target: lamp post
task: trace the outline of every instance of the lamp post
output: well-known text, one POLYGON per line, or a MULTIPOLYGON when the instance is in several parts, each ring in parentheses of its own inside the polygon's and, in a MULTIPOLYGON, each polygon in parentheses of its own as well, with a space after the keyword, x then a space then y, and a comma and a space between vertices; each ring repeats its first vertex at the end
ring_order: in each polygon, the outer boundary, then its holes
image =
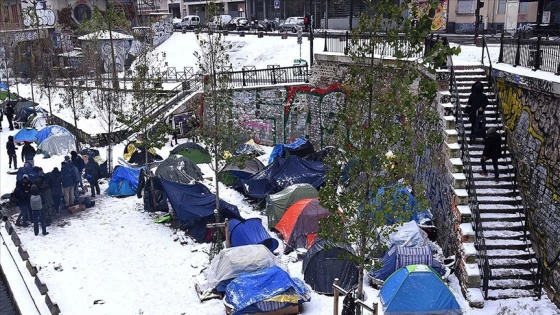
POLYGON ((239 14, 239 17, 243 17, 243 13, 244 13, 243 7, 240 6, 238 10, 239 14))

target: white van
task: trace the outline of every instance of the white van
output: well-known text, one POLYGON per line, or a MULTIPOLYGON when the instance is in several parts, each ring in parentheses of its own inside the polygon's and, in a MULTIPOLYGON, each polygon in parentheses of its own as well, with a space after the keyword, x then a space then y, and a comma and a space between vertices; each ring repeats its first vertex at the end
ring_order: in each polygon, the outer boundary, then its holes
POLYGON ((195 15, 189 15, 182 18, 182 20, 181 25, 183 29, 191 29, 198 28, 200 24, 200 17, 195 15))
POLYGON ((217 15, 215 16, 214 16, 209 20, 207 25, 209 29, 215 29, 222 30, 227 28, 227 24, 233 19, 230 15, 217 15))

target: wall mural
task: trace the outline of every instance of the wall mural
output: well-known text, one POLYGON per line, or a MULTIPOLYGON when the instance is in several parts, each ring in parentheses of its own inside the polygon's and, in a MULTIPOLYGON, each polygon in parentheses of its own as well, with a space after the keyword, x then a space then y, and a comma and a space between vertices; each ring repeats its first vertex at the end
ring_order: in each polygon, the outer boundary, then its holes
MULTIPOLYGON (((131 41, 127 40, 113 40, 113 45, 115 53, 115 57, 116 71, 120 72, 125 70, 125 62, 129 48, 130 50, 131 41)), ((112 67, 111 44, 109 40, 103 40, 100 44, 101 57, 103 61, 104 71, 107 72, 112 72, 112 67)))
MULTIPOLYGON (((448 0, 440 0, 434 16, 432 20, 431 31, 442 31, 446 30, 447 16, 448 0)), ((420 2, 420 14, 426 14, 428 7, 428 2, 420 2)))
POLYGON ((162 19, 152 24, 152 44, 155 48, 158 46, 170 37, 173 32, 172 18, 168 18, 162 19))

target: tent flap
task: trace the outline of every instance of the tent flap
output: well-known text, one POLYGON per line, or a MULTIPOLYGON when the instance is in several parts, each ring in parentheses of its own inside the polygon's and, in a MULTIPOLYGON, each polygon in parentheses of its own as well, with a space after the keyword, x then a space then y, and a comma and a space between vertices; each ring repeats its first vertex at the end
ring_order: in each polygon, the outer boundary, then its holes
POLYGON ((244 221, 244 222, 234 219, 229 220, 229 229, 231 245, 233 247, 254 244, 260 244, 264 245, 272 252, 277 248, 279 244, 277 240, 271 237, 269 233, 264 228, 260 218, 252 218, 244 221))

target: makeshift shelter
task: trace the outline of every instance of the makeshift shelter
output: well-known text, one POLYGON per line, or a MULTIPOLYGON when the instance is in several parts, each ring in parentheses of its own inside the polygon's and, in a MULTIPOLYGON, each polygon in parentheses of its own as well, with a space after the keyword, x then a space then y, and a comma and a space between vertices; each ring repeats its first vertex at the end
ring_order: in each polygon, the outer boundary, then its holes
POLYGON ((240 145, 235 152, 235 155, 245 154, 249 154, 260 155, 264 154, 264 151, 261 146, 256 143, 255 143, 253 139, 250 140, 240 145))
POLYGON ((355 254, 353 250, 348 244, 341 245, 329 244, 327 249, 327 241, 323 240, 317 240, 307 252, 303 260, 302 271, 306 283, 310 285, 315 292, 323 294, 334 294, 333 284, 335 277, 339 279, 338 285, 349 292, 357 286, 359 274, 357 265, 343 256, 348 257, 355 254))
POLYGON ((163 189, 160 178, 156 176, 151 176, 146 174, 146 168, 141 168, 139 176, 139 180, 137 189, 136 194, 138 198, 142 198, 142 191, 143 193, 143 197, 144 209, 149 212, 162 211, 166 212, 169 210, 168 205, 168 199, 164 189, 163 189))
POLYGON ((385 254, 382 260, 382 266, 378 269, 369 271, 368 275, 373 281, 378 283, 385 280, 393 273, 397 270, 408 265, 419 264, 427 265, 431 267, 435 270, 442 276, 445 274, 445 268, 437 261, 433 259, 433 255, 430 246, 412 247, 408 247, 396 245, 393 245, 385 254))
POLYGON ((302 158, 314 152, 314 148, 310 141, 304 138, 298 138, 297 140, 291 143, 287 144, 278 144, 274 146, 269 159, 269 165, 278 157, 286 158, 292 155, 298 156, 302 158))
MULTIPOLYGON (((142 165, 146 164, 146 154, 144 145, 141 142, 137 141, 135 142, 129 142, 125 148, 123 154, 123 158, 129 163, 142 165)), ((147 163, 152 163, 155 161, 161 161, 164 159, 157 154, 153 148, 149 148, 148 151, 148 159, 147 163)))
POLYGON ((252 218, 244 221, 241 221, 234 219, 229 220, 228 226, 229 230, 231 246, 234 247, 255 244, 260 244, 264 245, 272 252, 277 248, 279 244, 277 240, 271 237, 271 236, 265 229, 260 218, 252 218))
POLYGON ((56 155, 69 155, 71 151, 76 151, 76 147, 75 140, 74 136, 68 133, 58 133, 50 136, 40 143, 37 148, 39 153, 43 153, 46 157, 56 155))
POLYGON ((226 288, 226 293, 224 298, 224 302, 229 314, 239 315, 244 314, 270 312, 288 308, 293 309, 298 313, 298 305, 310 300, 310 293, 306 286, 300 279, 291 277, 287 272, 276 266, 273 266, 266 269, 241 275, 229 283, 226 288))
POLYGON ((36 115, 30 115, 28 118, 27 127, 34 128, 38 130, 40 130, 46 127, 47 127, 47 119, 45 115, 41 113, 40 113, 36 115))
POLYGON ((44 128, 39 131, 36 136, 37 138, 37 143, 40 144, 46 139, 53 135, 60 134, 67 134, 72 136, 72 133, 65 128, 57 125, 52 125, 44 128))
POLYGON ((159 164, 156 170, 155 175, 159 177, 173 182, 184 183, 190 183, 194 181, 201 181, 203 177, 202 173, 198 166, 189 159, 179 155, 170 155, 169 157, 159 164))
POLYGON ((281 265, 280 259, 274 255, 271 251, 264 246, 259 244, 247 245, 243 246, 226 248, 220 251, 212 260, 206 271, 206 279, 204 283, 199 285, 200 289, 205 290, 211 289, 216 289, 221 292, 225 291, 225 288, 230 281, 242 274, 262 270, 274 266, 281 265))
MULTIPOLYGON (((190 235, 198 241, 207 240, 211 239, 211 235, 207 235, 208 230, 206 224, 214 221, 215 217, 214 210, 216 206, 216 197, 207 187, 200 183, 184 184, 172 182, 161 178, 162 185, 166 193, 174 211, 176 218, 181 224, 183 228, 187 228, 190 235)), ((221 200, 219 212, 221 221, 226 218, 231 219, 244 220, 240 215, 237 207, 221 200)))
POLYGON ((268 228, 273 229, 278 222, 283 216, 286 210, 294 203, 302 199, 313 198, 318 198, 320 193, 312 185, 305 183, 300 184, 294 184, 275 194, 272 194, 267 197, 266 209, 266 213, 268 221, 268 228))
MULTIPOLYGON (((15 115, 13 120, 14 122, 27 123, 29 119, 34 113, 39 113, 46 114, 46 112, 40 108, 38 107, 33 108, 32 106, 27 106, 23 107, 19 110, 17 105, 15 109, 14 107, 15 115)), ((20 104, 22 103, 18 103, 18 105, 20 104)))
POLYGON ((297 248, 307 248, 312 245, 312 241, 318 232, 319 228, 318 222, 320 218, 326 217, 329 215, 329 211, 319 205, 318 199, 303 199, 296 202, 286 210, 282 218, 275 227, 275 228, 282 236, 287 246, 285 248, 285 252, 287 252, 297 248))
POLYGON ((255 158, 244 161, 244 167, 242 168, 234 164, 227 165, 220 171, 218 175, 221 182, 228 186, 235 186, 242 179, 246 179, 264 169, 265 167, 260 160, 255 158))
POLYGON ((37 140, 36 136, 38 132, 36 129, 32 128, 22 128, 21 130, 17 132, 14 136, 14 142, 19 143, 21 143, 25 141, 35 142, 37 140))
POLYGON ((170 153, 173 154, 178 154, 188 158, 196 164, 209 163, 211 162, 211 157, 209 153, 206 149, 199 145, 195 143, 191 142, 187 142, 179 145, 174 148, 170 153))
POLYGON ((325 162, 326 159, 331 156, 336 152, 336 148, 331 146, 329 146, 319 151, 309 154, 304 157, 304 160, 325 162))
POLYGON ((243 190, 245 195, 257 199, 266 198, 269 194, 277 192, 291 185, 301 183, 307 183, 318 189, 325 182, 326 170, 324 164, 320 162, 308 161, 296 156, 291 156, 285 160, 281 159, 275 159, 273 163, 258 173, 245 180, 241 180, 243 190))
POLYGON ((433 269, 425 265, 410 265, 400 269, 394 273, 386 280, 379 293, 380 299, 385 315, 420 314, 441 315, 439 314, 454 315, 462 314, 461 309, 454 296, 450 290, 433 269))
POLYGON ((114 170, 107 191, 106 191, 108 195, 118 197, 124 197, 128 196, 135 195, 138 185, 139 176, 140 170, 126 167, 122 166, 117 166, 114 170))

